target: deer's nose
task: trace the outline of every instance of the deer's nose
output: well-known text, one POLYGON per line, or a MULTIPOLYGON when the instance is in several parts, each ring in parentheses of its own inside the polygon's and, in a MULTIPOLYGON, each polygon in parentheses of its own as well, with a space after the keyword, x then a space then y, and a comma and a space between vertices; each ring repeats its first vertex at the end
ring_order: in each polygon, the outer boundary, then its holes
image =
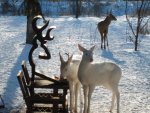
POLYGON ((91 58, 90 61, 91 63, 93 60, 93 58, 91 58))
POLYGON ((65 78, 61 75, 60 74, 60 79, 63 80, 65 78))

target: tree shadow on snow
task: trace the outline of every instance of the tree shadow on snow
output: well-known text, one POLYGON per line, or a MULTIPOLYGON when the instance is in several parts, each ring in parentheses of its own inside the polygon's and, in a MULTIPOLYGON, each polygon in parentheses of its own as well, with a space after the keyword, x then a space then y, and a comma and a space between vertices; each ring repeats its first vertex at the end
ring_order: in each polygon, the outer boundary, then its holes
POLYGON ((23 48, 21 53, 19 57, 18 55, 18 57, 15 63, 14 62, 14 67, 12 67, 10 75, 8 79, 7 84, 5 88, 4 95, 3 93, 4 102, 6 106, 5 106, 4 110, 9 111, 15 107, 13 106, 17 107, 19 106, 15 106, 15 102, 18 100, 20 100, 17 95, 19 95, 19 97, 23 95, 21 94, 20 96, 18 93, 17 89, 19 86, 19 84, 17 78, 17 74, 21 68, 21 66, 22 60, 26 60, 26 61, 28 60, 28 56, 31 46, 26 44, 25 46, 23 45, 21 45, 25 47, 23 48))
POLYGON ((113 61, 118 64, 122 64, 121 65, 125 63, 125 61, 120 60, 117 58, 115 58, 112 52, 108 50, 102 50, 102 54, 101 55, 102 57, 113 61))

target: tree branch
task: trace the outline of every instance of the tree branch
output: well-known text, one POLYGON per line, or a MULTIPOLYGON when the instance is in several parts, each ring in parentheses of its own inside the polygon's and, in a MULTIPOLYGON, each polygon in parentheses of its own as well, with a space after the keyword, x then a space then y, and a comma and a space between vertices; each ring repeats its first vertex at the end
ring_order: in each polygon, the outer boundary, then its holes
POLYGON ((128 17, 127 12, 127 1, 129 0, 126 0, 126 7, 125 12, 127 21, 132 32, 135 37, 136 37, 136 35, 134 31, 131 23, 128 17))

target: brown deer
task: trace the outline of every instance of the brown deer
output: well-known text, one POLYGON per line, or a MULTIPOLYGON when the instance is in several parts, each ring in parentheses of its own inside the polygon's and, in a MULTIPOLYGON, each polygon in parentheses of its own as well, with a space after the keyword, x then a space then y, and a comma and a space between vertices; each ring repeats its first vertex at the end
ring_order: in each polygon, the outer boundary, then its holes
POLYGON ((109 13, 105 19, 106 20, 102 20, 104 21, 99 22, 97 26, 101 36, 101 49, 103 49, 103 45, 104 45, 104 49, 106 49, 106 46, 105 43, 107 39, 107 47, 108 45, 108 39, 107 38, 108 28, 112 20, 116 21, 117 20, 115 16, 113 15, 111 14, 113 13, 109 13))

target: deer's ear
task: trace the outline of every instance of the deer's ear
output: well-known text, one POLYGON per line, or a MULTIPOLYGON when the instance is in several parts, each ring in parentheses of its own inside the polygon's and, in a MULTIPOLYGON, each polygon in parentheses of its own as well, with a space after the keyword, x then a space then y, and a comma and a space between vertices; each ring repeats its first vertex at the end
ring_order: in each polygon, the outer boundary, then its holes
POLYGON ((78 47, 80 51, 84 52, 86 49, 84 48, 79 44, 78 43, 78 47))
POLYGON ((69 56, 68 62, 70 63, 72 61, 73 53, 70 58, 69 56))
POLYGON ((112 8, 109 13, 110 14, 112 14, 112 8))
POLYGON ((92 51, 93 51, 95 47, 95 45, 89 49, 91 50, 92 51))
POLYGON ((64 62, 64 60, 59 51, 60 61, 63 62, 64 62))

